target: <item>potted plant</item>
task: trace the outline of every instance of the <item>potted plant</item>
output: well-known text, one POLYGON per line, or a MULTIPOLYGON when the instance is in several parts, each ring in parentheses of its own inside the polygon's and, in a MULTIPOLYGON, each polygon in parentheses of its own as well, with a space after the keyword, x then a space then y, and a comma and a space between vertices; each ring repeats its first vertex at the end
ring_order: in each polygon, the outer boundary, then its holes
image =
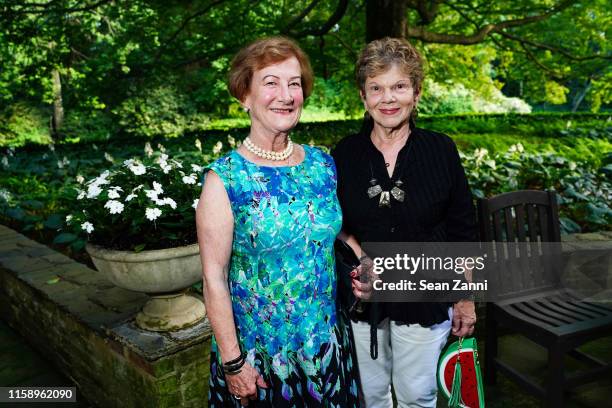
POLYGON ((205 308, 201 299, 188 295, 185 290, 201 279, 201 266, 195 224, 195 210, 200 192, 200 180, 203 168, 192 159, 175 160, 162 150, 155 153, 147 143, 144 156, 116 162, 97 177, 82 184, 76 191, 75 206, 78 210, 66 217, 66 223, 75 232, 88 235, 86 249, 98 270, 117 286, 134 291, 144 292, 150 295, 151 299, 136 316, 137 325, 144 329, 156 331, 176 330, 196 323, 205 316, 205 308))

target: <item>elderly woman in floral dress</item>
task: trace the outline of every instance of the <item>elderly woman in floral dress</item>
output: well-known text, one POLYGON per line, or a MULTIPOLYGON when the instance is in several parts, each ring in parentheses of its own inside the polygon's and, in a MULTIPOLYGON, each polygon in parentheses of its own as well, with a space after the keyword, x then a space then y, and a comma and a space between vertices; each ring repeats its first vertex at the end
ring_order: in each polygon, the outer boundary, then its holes
POLYGON ((315 148, 294 144, 289 137, 289 132, 298 122, 304 100, 311 93, 313 77, 307 57, 295 43, 283 37, 273 37, 256 41, 239 52, 232 62, 229 80, 230 91, 249 113, 251 120, 250 133, 239 148, 211 164, 207 169, 196 216, 204 279, 204 297, 214 335, 212 344, 209 404, 214 407, 246 405, 268 407, 358 407, 358 382, 353 360, 350 327, 342 314, 337 312, 333 244, 342 224, 340 208, 336 195, 336 176, 334 163, 330 156, 315 148))

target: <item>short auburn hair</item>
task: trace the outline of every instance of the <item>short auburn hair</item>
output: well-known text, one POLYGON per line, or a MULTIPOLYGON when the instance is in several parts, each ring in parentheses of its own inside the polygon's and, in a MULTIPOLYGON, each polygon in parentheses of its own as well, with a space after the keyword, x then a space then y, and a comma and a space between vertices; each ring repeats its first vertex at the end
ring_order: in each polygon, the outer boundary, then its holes
POLYGON ((387 71, 395 64, 410 78, 411 84, 416 91, 420 92, 424 75, 422 58, 418 51, 406 40, 402 38, 393 38, 385 37, 368 43, 361 53, 356 65, 356 79, 360 90, 365 92, 365 83, 368 77, 374 77, 387 71))
POLYGON ((257 40, 240 50, 232 60, 229 75, 228 82, 230 94, 240 101, 243 101, 250 91, 251 83, 254 72, 270 65, 282 62, 294 56, 299 62, 301 70, 301 81, 304 100, 312 93, 314 76, 308 56, 304 52, 293 40, 282 36, 273 36, 264 38, 257 40))

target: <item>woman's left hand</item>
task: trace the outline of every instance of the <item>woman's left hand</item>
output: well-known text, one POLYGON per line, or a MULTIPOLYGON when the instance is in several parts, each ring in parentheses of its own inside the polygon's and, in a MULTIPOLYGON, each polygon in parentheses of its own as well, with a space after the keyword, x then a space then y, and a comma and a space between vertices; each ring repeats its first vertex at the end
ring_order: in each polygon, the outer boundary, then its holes
POLYGON ((452 334, 459 337, 469 336, 473 334, 476 321, 477 321, 474 302, 469 300, 462 300, 454 304, 453 309, 452 330, 452 334))

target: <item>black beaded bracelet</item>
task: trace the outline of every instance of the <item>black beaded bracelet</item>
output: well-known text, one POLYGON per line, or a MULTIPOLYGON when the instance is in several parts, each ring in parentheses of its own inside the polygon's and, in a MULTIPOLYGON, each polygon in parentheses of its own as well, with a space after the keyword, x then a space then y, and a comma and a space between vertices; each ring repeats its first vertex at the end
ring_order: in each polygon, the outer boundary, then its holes
POLYGON ((246 352, 241 352, 241 354, 236 358, 230 361, 223 363, 224 366, 229 366, 233 365, 237 363, 241 360, 245 358, 246 358, 246 352))
POLYGON ((246 361, 246 353, 244 352, 236 359, 232 360, 229 362, 223 364, 222 367, 225 374, 229 375, 233 375, 238 374, 241 370, 246 361))

